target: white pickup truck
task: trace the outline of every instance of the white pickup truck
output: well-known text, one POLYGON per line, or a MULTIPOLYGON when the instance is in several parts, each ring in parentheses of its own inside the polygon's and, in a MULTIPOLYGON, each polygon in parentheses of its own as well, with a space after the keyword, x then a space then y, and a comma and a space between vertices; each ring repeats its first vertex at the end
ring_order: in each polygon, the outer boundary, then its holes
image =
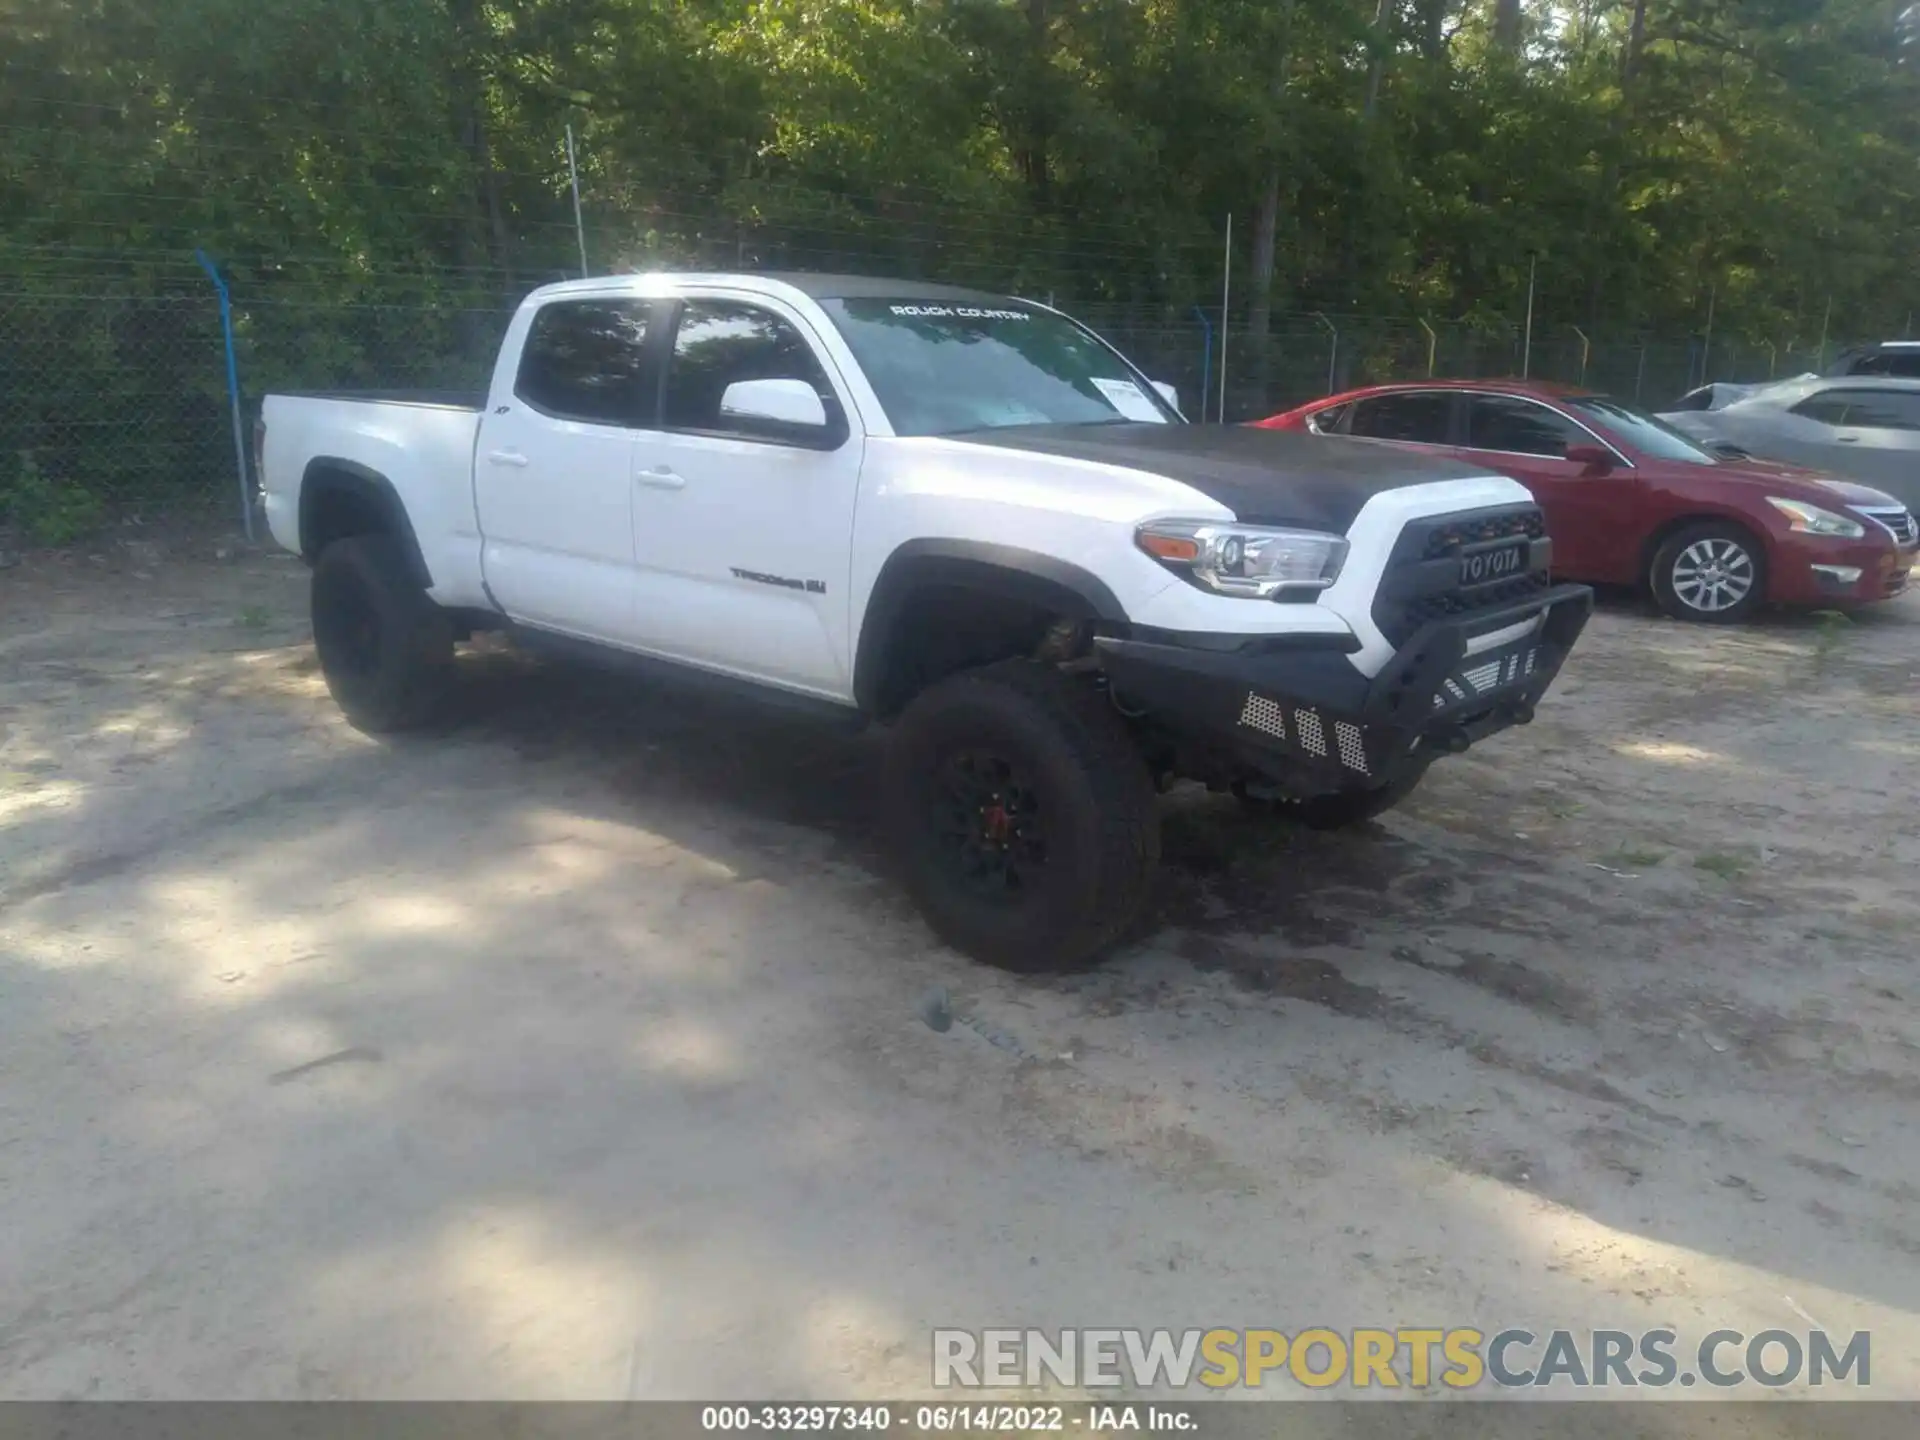
POLYGON ((1090 331, 1048 306, 947 287, 837 276, 644 274, 559 284, 532 293, 509 324, 486 395, 270 394, 256 433, 265 509, 275 540, 311 562, 314 642, 330 690, 354 724, 378 732, 430 722, 450 693, 456 641, 502 627, 523 644, 731 682, 745 692, 890 724, 884 808, 903 878, 939 935, 982 960, 1025 970, 1076 964, 1114 942, 1138 913, 1158 851, 1155 789, 1190 778, 1317 827, 1365 820, 1407 794, 1433 758, 1529 718, 1591 611, 1588 589, 1552 583, 1540 511, 1516 481, 1391 447, 1184 421, 1171 397, 1090 331))

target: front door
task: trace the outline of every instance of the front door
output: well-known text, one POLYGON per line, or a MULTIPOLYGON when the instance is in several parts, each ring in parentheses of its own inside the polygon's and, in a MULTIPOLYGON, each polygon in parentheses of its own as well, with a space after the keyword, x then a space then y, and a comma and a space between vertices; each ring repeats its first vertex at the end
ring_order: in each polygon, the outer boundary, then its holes
POLYGON ((638 569, 636 629, 648 650, 837 700, 851 697, 848 580, 855 500, 864 445, 859 425, 801 318, 775 301, 715 294, 689 297, 677 308, 657 431, 642 435, 636 457, 632 531, 638 569), (818 436, 776 435, 722 411, 723 396, 737 381, 798 379, 815 388, 832 423, 818 436))
POLYGON ((483 541, 483 572, 494 599, 513 620, 609 643, 632 641, 635 560, 632 542, 632 480, 636 426, 653 398, 645 377, 656 372, 648 343, 653 308, 643 300, 615 298, 553 301, 534 313, 511 393, 491 396, 474 455, 474 494, 483 541))
POLYGON ((1539 401, 1513 395, 1470 393, 1466 401, 1464 444, 1459 456, 1520 480, 1541 506, 1553 548, 1554 573, 1569 579, 1607 582, 1628 579, 1632 573, 1630 508, 1636 484, 1634 471, 1615 453, 1617 464, 1602 474, 1590 474, 1586 466, 1564 458, 1569 445, 1613 450, 1590 431, 1539 401))

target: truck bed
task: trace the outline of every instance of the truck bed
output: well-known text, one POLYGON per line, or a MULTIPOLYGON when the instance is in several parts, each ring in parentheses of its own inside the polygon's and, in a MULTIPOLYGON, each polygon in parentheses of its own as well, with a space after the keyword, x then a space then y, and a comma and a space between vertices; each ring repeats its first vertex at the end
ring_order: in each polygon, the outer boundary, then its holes
POLYGON ((396 389, 334 389, 330 390, 274 391, 274 395, 301 399, 336 400, 465 410, 479 412, 485 408, 486 390, 396 389))
POLYGON ((473 498, 472 463, 485 400, 481 393, 425 389, 270 393, 262 399, 260 475, 263 504, 270 529, 279 545, 300 553, 310 553, 301 534, 301 497, 308 473, 316 467, 345 477, 373 478, 378 485, 406 494, 405 513, 418 539, 436 600, 453 605, 478 603, 479 534, 473 498))

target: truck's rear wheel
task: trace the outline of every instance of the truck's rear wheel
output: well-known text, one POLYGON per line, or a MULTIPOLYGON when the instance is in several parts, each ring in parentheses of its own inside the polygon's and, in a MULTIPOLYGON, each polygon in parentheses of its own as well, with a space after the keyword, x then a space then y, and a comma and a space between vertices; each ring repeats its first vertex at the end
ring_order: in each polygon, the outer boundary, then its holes
POLYGON ((387 534, 351 536, 327 546, 316 563, 312 580, 311 616, 320 667, 336 703, 355 727, 376 734, 427 725, 439 714, 452 685, 453 631, 451 622, 414 581, 399 543, 387 534))
POLYGON ((1119 719, 1100 694, 1049 667, 1018 660, 960 674, 932 685, 909 705, 896 727, 887 759, 887 824, 911 894, 942 939, 984 962, 1019 971, 1063 969, 1086 963, 1119 938, 1139 911, 1160 848, 1155 795, 1148 771, 1119 719))

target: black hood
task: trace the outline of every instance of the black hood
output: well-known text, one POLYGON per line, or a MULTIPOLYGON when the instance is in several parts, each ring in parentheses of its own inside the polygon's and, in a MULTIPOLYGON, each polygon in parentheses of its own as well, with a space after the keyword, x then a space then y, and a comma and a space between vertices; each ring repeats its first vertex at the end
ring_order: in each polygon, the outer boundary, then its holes
POLYGON ((1379 492, 1432 482, 1487 477, 1488 470, 1378 442, 1249 427, 1194 424, 1109 423, 1088 425, 1011 426, 949 435, 950 440, 1121 466, 1157 474, 1193 487, 1231 510, 1246 523, 1293 526, 1343 534, 1368 500, 1379 492))

